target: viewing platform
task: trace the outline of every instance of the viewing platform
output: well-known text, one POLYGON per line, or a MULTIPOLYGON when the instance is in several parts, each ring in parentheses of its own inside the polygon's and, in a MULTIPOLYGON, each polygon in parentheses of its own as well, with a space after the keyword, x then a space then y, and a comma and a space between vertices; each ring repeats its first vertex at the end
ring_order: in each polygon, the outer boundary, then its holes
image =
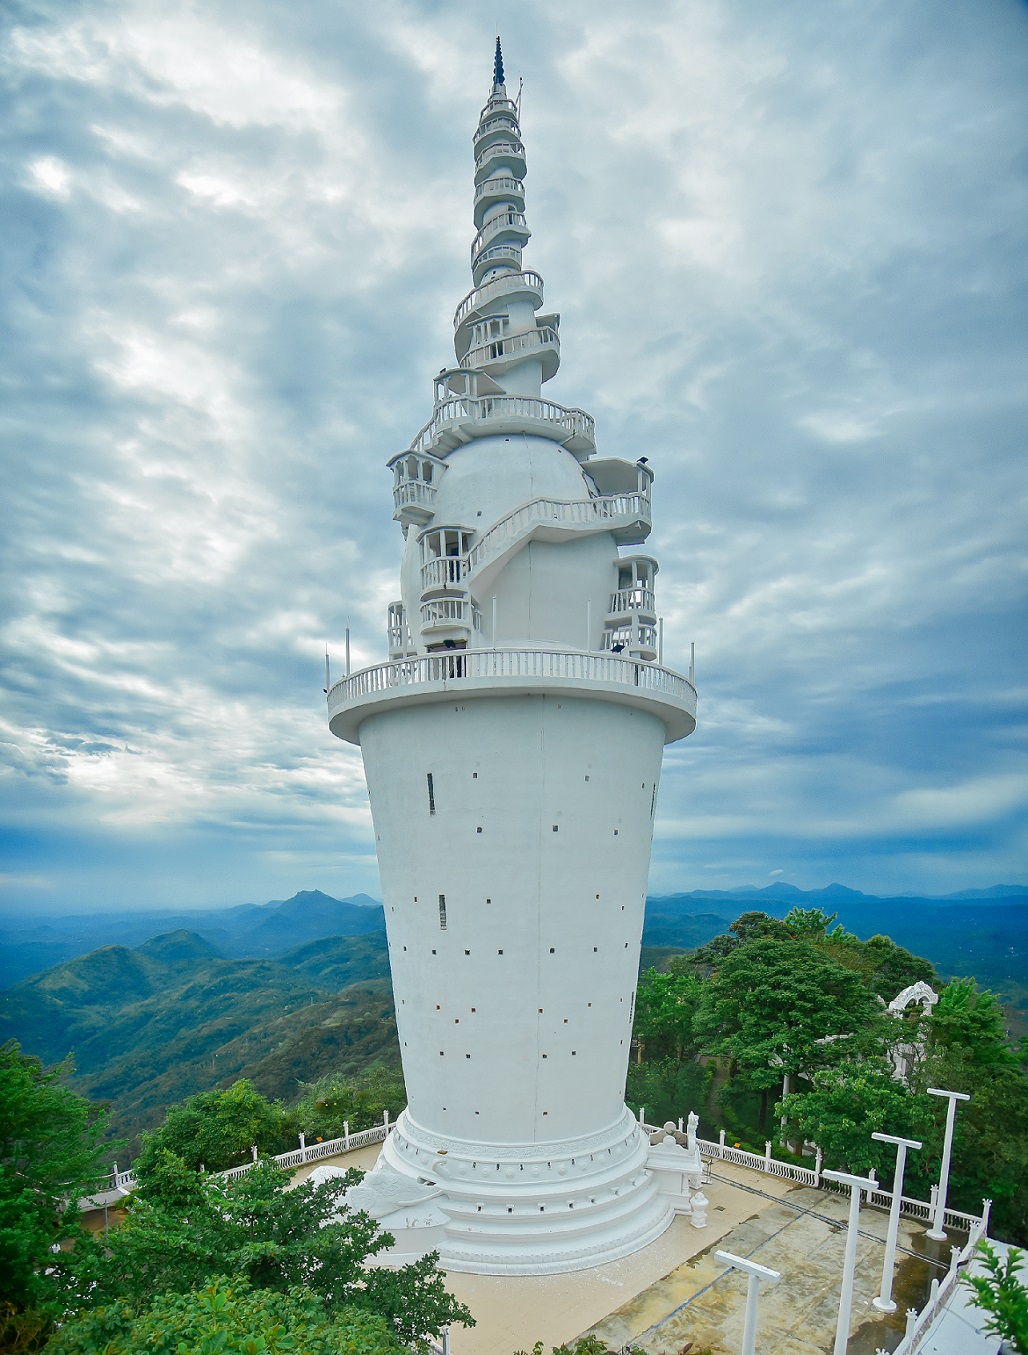
POLYGON ((330 730, 339 738, 358 745, 360 724, 370 716, 401 703, 417 704, 505 695, 563 694, 578 699, 616 701, 653 714, 666 725, 666 743, 685 738, 695 727, 696 689, 686 678, 660 665, 586 651, 535 649, 469 649, 430 654, 373 665, 334 682, 327 695, 330 730))
POLYGON ((520 433, 547 438, 562 444, 581 461, 595 452, 595 425, 592 416, 580 409, 565 407, 552 401, 537 397, 506 395, 489 395, 475 398, 462 396, 441 400, 435 407, 432 417, 420 431, 407 450, 415 455, 434 452, 442 457, 448 451, 477 437, 520 433))

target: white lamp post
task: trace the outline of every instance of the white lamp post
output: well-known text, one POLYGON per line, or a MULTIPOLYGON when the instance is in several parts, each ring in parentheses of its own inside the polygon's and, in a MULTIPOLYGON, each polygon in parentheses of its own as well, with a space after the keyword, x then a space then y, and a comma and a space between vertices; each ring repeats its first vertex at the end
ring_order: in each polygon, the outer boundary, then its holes
POLYGON ((848 1225, 840 1299, 840 1304, 833 1355, 846 1355, 852 1302, 858 1232, 861 1191, 877 1189, 877 1182, 869 1177, 862 1178, 846 1172, 824 1170, 821 1177, 849 1186, 851 1191, 848 1225))
POLYGON ((935 1210, 931 1228, 927 1231, 926 1236, 934 1240, 945 1240, 944 1221, 948 1187, 956 1107, 957 1100, 967 1101, 971 1097, 967 1094, 943 1089, 927 1088, 928 1094, 949 1098, 939 1183, 935 1203, 935 1210))
POLYGON ((728 1252, 720 1250, 715 1253, 715 1258, 732 1267, 742 1270, 748 1277, 743 1339, 741 1349, 741 1355, 754 1355, 759 1284, 763 1280, 777 1281, 781 1278, 780 1273, 728 1252))
POLYGON ((873 1132, 871 1137, 875 1140, 896 1145, 897 1153, 880 1293, 871 1303, 881 1312, 894 1312, 897 1306, 891 1297, 898 1230, 907 1149, 919 1150, 922 1146, 921 1142, 881 1133, 873 1132))

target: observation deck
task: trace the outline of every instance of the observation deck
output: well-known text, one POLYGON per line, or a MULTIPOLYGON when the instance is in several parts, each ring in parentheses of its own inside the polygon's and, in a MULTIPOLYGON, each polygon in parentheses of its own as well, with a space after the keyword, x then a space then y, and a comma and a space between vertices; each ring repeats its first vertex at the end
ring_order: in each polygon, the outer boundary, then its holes
POLYGON ((449 451, 478 437, 519 433, 546 438, 561 443, 581 462, 595 452, 595 425, 592 416, 580 409, 566 407, 542 398, 529 396, 490 395, 479 397, 456 396, 438 402, 429 421, 419 432, 408 448, 397 456, 432 454, 443 457, 449 451))
POLYGON ((561 695, 580 699, 620 702, 658 717, 666 727, 665 743, 683 739, 695 729, 696 690, 687 678, 657 664, 584 651, 525 648, 506 648, 453 651, 384 662, 358 671, 334 683, 327 696, 330 731, 340 739, 360 745, 360 725, 371 716, 399 706, 514 695, 561 695))

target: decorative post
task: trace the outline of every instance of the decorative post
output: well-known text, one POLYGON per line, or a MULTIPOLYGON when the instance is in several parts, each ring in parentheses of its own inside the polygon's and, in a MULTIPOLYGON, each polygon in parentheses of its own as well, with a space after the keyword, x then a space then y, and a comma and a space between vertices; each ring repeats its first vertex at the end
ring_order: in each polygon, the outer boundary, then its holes
POLYGON ((386 1137, 388 1137, 390 1126, 388 1108, 383 1113, 383 1124, 386 1137))
POLYGON ((640 1125, 644 1125, 645 1122, 644 1117, 645 1111, 645 1107, 641 1106, 638 1113, 638 1121, 640 1125))
POLYGON ((819 1187, 822 1175, 823 1153, 819 1145, 815 1145, 815 1185, 819 1187))
POLYGON ((764 1158, 766 1171, 770 1169, 772 1144, 770 1140, 766 1140, 764 1158))
POLYGON ((754 1355, 756 1331, 759 1285, 762 1280, 778 1281, 781 1277, 780 1272, 762 1266, 750 1260, 741 1258, 727 1251, 720 1250, 714 1253, 716 1258, 730 1267, 740 1269, 748 1276, 743 1338, 741 1348, 741 1355, 754 1355))
POLYGON ((840 1304, 833 1355, 846 1355, 851 1314, 861 1196, 861 1190, 872 1190, 876 1183, 867 1177, 863 1178, 844 1172, 827 1170, 822 1174, 826 1178, 849 1186, 851 1192, 845 1255, 840 1297, 840 1304))
POLYGON ((726 1145, 726 1131, 722 1128, 719 1132, 719 1148, 723 1151, 726 1145))
POLYGON ((944 1221, 949 1179, 956 1108, 957 1101, 967 1101, 971 1097, 967 1094, 943 1089, 927 1088, 928 1094, 949 1098, 939 1183, 932 1226, 926 1233, 927 1237, 937 1241, 945 1240, 944 1221))
POLYGON ((258 1149, 256 1145, 252 1145, 251 1149, 252 1157, 253 1162, 256 1163, 258 1159, 258 1149))
POLYGON ((907 1149, 919 1150, 923 1146, 921 1142, 881 1133, 873 1132, 871 1136, 874 1140, 895 1145, 897 1152, 882 1277, 879 1295, 872 1300, 873 1306, 881 1312, 894 1312, 897 1306, 892 1296, 895 1256, 902 1199, 902 1190, 907 1149))
POLYGON ((348 1119, 344 1123, 344 1145, 345 1151, 348 1151, 350 1147, 350 1132, 348 1119))

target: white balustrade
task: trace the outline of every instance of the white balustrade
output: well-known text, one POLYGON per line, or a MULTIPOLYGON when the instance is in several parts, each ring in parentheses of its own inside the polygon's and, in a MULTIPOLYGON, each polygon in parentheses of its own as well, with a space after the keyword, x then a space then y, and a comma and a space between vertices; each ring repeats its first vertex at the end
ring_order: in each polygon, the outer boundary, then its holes
POLYGON ((489 146, 476 158, 475 167, 476 173, 492 158, 511 158, 524 161, 524 146, 515 136, 510 139, 502 142, 494 142, 489 146))
POLYGON ((493 678, 556 679, 599 682, 655 693, 691 707, 696 691, 684 677, 657 665, 604 654, 530 649, 484 649, 431 654, 374 665, 337 681, 328 692, 328 704, 336 710, 363 698, 394 689, 405 689, 427 684, 466 680, 474 682, 493 678))
POLYGON ((510 230, 526 236, 530 235, 525 214, 516 210, 507 210, 486 221, 475 237, 471 247, 471 253, 473 261, 493 237, 510 230))
POLYGON ((433 504, 436 496, 436 486, 419 480, 403 480, 394 485, 393 493, 394 503, 394 510, 398 512, 403 508, 410 506, 430 508, 433 504))
POLYGON ((491 361, 548 346, 559 346, 560 341, 558 332, 548 325, 514 335, 495 339, 470 350, 460 361, 461 367, 473 368, 482 366, 491 361))
MULTIPOLYGON (((333 1156, 339 1155, 384 1140, 394 1127, 393 1123, 388 1122, 388 1111, 384 1123, 363 1131, 327 1141, 306 1144, 302 1148, 274 1156, 270 1160, 285 1170, 333 1156)), ((130 1191, 137 1187, 138 1180, 134 1171, 113 1171, 110 1175, 111 1189, 130 1191)), ((236 1179, 245 1174, 257 1165, 256 1161, 248 1161, 240 1166, 211 1174, 221 1179, 236 1179)))
POLYGON ((505 274, 468 293, 459 304, 454 315, 454 328, 457 329, 468 315, 497 298, 516 291, 527 290, 537 293, 541 305, 543 297, 544 281, 539 274, 529 269, 505 274))
POLYGON ((572 501, 563 501, 540 498, 518 508, 490 528, 468 554, 468 572, 473 573, 488 560, 525 535, 533 527, 544 522, 569 527, 580 526, 588 528, 615 528, 641 519, 650 520, 650 498, 647 490, 572 501))
POLYGON ((441 627, 466 626, 470 623, 470 600, 466 598, 440 598, 422 604, 420 609, 422 630, 426 630, 441 627))
POLYGON ((640 586, 618 590, 611 595, 610 612, 612 616, 625 614, 633 612, 643 612, 649 614, 655 614, 655 595, 653 590, 640 586))
POLYGON ((434 589, 452 587, 462 585, 468 573, 467 556, 445 556, 429 560, 421 567, 422 585, 422 593, 434 589))
MULTIPOLYGON (((592 442, 596 437, 593 417, 581 409, 565 407, 551 401, 536 397, 504 395, 474 398, 454 397, 438 403, 431 419, 419 432, 408 451, 417 455, 429 453, 444 433, 453 426, 479 422, 485 425, 490 421, 524 419, 553 424, 566 433, 567 440, 577 436, 592 442)), ((489 431, 483 426, 482 435, 489 431)))
POLYGON ((475 206, 484 198, 495 197, 505 194, 524 197, 524 184, 522 180, 514 177, 504 175, 499 177, 485 180, 476 187, 474 198, 475 206))

